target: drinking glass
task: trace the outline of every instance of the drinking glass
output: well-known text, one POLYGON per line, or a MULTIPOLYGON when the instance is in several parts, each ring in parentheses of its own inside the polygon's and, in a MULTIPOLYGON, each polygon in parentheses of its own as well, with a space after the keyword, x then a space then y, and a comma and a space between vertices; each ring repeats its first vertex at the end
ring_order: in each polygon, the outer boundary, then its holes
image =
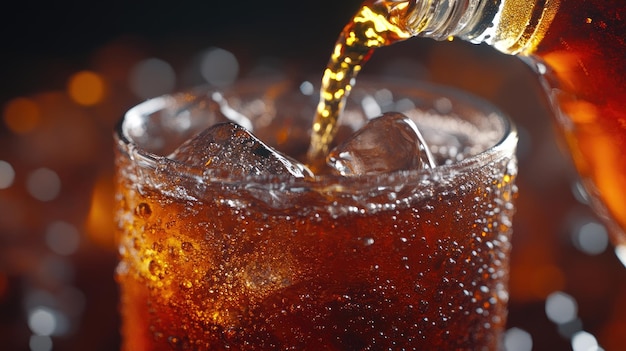
MULTIPOLYGON (((261 139, 267 148, 252 150, 263 157, 276 150, 304 163, 317 99, 314 84, 283 79, 244 80, 226 88, 205 87, 149 100, 129 110, 115 129, 117 239, 120 259, 116 274, 121 292, 123 350, 390 350, 446 349, 463 350, 498 350, 507 316, 509 261, 512 218, 514 213, 517 133, 510 120, 490 104, 454 89, 410 81, 387 80, 383 77, 361 77, 353 89, 340 121, 338 140, 345 138, 373 117, 390 110, 403 113, 416 123, 438 166, 346 176, 328 172, 314 177, 289 174, 233 174, 226 169, 208 171, 210 164, 189 164, 172 157, 179 146, 210 126, 233 120, 261 139)), ((228 154, 240 168, 247 166, 236 150, 228 154)), ((242 144, 261 145, 250 139, 242 139, 242 144)))

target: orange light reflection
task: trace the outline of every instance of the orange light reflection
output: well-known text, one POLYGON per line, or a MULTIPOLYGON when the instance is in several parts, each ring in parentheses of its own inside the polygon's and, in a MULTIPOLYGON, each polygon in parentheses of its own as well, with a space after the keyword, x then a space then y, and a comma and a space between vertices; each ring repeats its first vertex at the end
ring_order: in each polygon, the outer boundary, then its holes
POLYGON ((113 176, 109 174, 103 174, 97 181, 94 187, 92 195, 90 208, 85 227, 88 237, 95 243, 100 246, 113 250, 115 246, 113 234, 114 230, 112 218, 113 218, 113 187, 112 180, 113 176))
POLYGON ((5 106, 3 115, 6 126, 12 131, 17 134, 25 134, 35 129, 41 123, 41 113, 40 108, 36 102, 31 99, 22 97, 11 99, 5 106))
POLYGON ((105 96, 106 84, 101 76, 91 71, 81 71, 70 77, 68 88, 68 93, 72 100, 81 105, 88 106, 92 106, 101 102, 105 96))

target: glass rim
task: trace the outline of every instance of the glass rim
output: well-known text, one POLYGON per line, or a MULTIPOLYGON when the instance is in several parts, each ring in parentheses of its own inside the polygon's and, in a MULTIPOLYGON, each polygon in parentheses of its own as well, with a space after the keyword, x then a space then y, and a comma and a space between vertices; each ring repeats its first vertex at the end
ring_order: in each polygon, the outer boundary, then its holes
MULTIPOLYGON (((116 147, 141 167, 162 171, 168 170, 183 178, 188 178, 201 183, 234 186, 240 185, 247 188, 255 186, 274 189, 283 189, 304 187, 309 190, 323 188, 327 191, 347 192, 372 187, 383 187, 397 182, 414 180, 418 181, 429 179, 437 180, 444 176, 467 172, 509 155, 514 156, 518 140, 517 128, 509 116, 491 103, 470 93, 453 87, 425 82, 394 78, 390 80, 385 77, 372 76, 368 77, 360 77, 354 87, 355 89, 372 81, 383 81, 390 84, 386 88, 402 87, 434 94, 477 108, 481 111, 488 111, 502 123, 502 137, 484 150, 452 163, 438 165, 431 169, 403 170, 354 176, 344 176, 337 174, 329 174, 317 175, 313 178, 299 178, 289 175, 251 175, 243 177, 230 177, 224 172, 206 173, 203 167, 182 163, 141 148, 128 133, 127 123, 138 123, 140 119, 164 109, 170 101, 183 92, 162 95, 144 101, 130 108, 117 123, 114 129, 116 147)), ((194 87, 187 92, 206 91, 225 91, 216 87, 194 87)), ((266 80, 240 80, 227 89, 235 88, 242 83, 247 84, 266 80)), ((480 117, 487 119, 487 115, 480 117)))

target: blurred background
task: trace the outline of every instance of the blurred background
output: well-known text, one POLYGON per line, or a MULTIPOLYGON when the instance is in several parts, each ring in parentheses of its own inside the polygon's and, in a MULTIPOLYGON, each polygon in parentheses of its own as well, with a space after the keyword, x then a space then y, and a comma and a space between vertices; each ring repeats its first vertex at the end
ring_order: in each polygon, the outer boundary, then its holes
MULTIPOLYGON (((320 78, 338 33, 360 4, 359 0, 276 1, 111 1, 91 3, 30 1, 14 3, 0 12, 0 343, 1 350, 116 350, 119 346, 117 303, 118 294, 113 275, 116 262, 112 218, 112 128, 128 108, 151 97, 201 84, 223 86, 250 76, 280 72, 320 78)), ((623 350, 626 344, 626 270, 608 239, 607 231, 586 205, 586 198, 553 130, 549 109, 535 76, 520 59, 503 55, 487 47, 457 41, 440 43, 424 39, 414 39, 377 51, 361 74, 397 75, 457 87, 491 101, 514 119, 520 129, 518 213, 515 219, 510 290, 510 308, 506 345, 508 351, 549 350, 623 350)))

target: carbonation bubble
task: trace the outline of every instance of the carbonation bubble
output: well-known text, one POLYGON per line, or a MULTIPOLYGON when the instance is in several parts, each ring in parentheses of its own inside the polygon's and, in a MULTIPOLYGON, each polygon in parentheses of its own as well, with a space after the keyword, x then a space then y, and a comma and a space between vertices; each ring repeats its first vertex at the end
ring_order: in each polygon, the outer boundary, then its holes
POLYGON ((143 219, 149 218, 152 213, 152 211, 149 205, 145 203, 140 203, 135 209, 135 213, 138 217, 145 218, 143 219))
POLYGON ((193 251, 193 244, 189 242, 183 242, 181 245, 181 249, 186 252, 190 252, 193 251))

